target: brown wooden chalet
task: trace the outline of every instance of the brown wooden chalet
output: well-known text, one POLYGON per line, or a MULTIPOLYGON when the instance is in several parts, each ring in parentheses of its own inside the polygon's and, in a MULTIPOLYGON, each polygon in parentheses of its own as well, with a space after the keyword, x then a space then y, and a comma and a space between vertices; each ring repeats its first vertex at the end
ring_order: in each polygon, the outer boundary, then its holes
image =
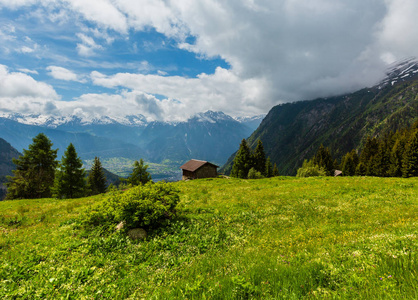
POLYGON ((204 161, 192 159, 180 167, 183 171, 183 174, 182 179, 185 180, 191 179, 210 178, 217 177, 217 170, 218 166, 206 161, 204 161))

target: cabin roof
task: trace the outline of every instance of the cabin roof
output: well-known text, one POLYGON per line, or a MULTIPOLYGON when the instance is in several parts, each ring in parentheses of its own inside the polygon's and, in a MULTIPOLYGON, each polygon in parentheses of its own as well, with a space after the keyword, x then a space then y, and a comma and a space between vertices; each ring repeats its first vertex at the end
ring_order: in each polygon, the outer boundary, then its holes
POLYGON ((208 164, 216 168, 218 168, 218 166, 206 161, 191 159, 191 160, 182 165, 180 168, 187 171, 193 172, 197 170, 206 164, 208 164))

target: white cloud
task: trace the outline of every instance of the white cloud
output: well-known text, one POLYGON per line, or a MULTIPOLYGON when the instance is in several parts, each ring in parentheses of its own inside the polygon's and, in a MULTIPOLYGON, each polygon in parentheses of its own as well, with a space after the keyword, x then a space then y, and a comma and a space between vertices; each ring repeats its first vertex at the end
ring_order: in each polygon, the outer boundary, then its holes
MULTIPOLYGON (((86 1, 84 0, 63 0, 68 3, 73 10, 81 14, 86 20, 96 22, 100 27, 111 29, 122 33, 126 33, 128 29, 127 21, 125 15, 118 10, 112 2, 114 1, 104 0, 86 1)), ((135 2, 131 2, 132 7, 139 5, 135 2)))
POLYGON ((241 114, 261 113, 272 107, 272 102, 266 101, 261 105, 256 105, 259 99, 265 99, 265 93, 269 90, 265 82, 261 79, 250 79, 242 80, 229 70, 218 67, 214 74, 210 75, 202 73, 196 78, 186 78, 178 76, 171 76, 149 75, 125 73, 119 73, 113 76, 107 76, 96 71, 91 73, 91 78, 94 84, 110 88, 114 88, 121 87, 148 94, 157 94, 166 96, 167 99, 178 100, 173 102, 169 101, 163 104, 163 109, 168 114, 163 118, 170 119, 175 119, 176 115, 175 108, 178 108, 177 113, 182 112, 179 117, 183 119, 197 112, 208 110, 219 110, 236 115, 241 114))
POLYGON ((39 74, 36 70, 32 70, 24 68, 19 69, 17 70, 23 73, 25 73, 37 75, 39 74))
POLYGON ((23 73, 16 72, 10 73, 7 67, 3 65, 0 65, 0 102, 4 98, 10 98, 10 99, 22 97, 31 97, 36 99, 38 98, 55 99, 55 100, 59 98, 52 86, 42 82, 38 82, 28 75, 23 73))
POLYGON ((77 44, 77 48, 79 55, 87 57, 95 55, 95 50, 99 50, 104 48, 100 45, 96 44, 96 43, 93 38, 81 33, 77 33, 77 37, 81 39, 82 43, 81 44, 79 43, 77 44))
POLYGON ((49 71, 49 75, 56 79, 68 81, 75 81, 83 83, 87 82, 85 81, 87 80, 83 78, 75 73, 74 72, 62 67, 54 66, 48 66, 45 70, 49 71))

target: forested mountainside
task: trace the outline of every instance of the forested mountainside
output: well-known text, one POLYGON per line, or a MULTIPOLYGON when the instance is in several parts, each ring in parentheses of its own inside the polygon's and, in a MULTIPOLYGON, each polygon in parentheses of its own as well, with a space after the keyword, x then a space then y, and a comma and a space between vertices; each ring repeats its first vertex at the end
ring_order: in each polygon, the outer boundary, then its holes
MULTIPOLYGON (((266 155, 270 157, 273 163, 277 163, 280 173, 284 175, 294 175, 305 159, 311 158, 321 144, 330 148, 331 152, 335 154, 337 159, 352 149, 360 150, 368 136, 382 136, 389 132, 404 128, 412 124, 418 117, 418 64, 415 60, 405 65, 401 65, 389 71, 388 76, 379 84, 371 88, 366 88, 353 93, 334 97, 284 104, 273 107, 257 129, 248 139, 249 145, 254 149, 259 139, 263 142, 266 155)), ((220 170, 226 173, 230 172, 234 155, 229 158, 227 164, 220 170)))
POLYGON ((6 181, 6 176, 11 175, 12 175, 12 170, 16 168, 12 160, 15 158, 19 157, 20 153, 15 149, 6 141, 4 139, 0 138, 0 199, 1 201, 4 197, 6 193, 6 189, 4 185, 3 185, 6 181))

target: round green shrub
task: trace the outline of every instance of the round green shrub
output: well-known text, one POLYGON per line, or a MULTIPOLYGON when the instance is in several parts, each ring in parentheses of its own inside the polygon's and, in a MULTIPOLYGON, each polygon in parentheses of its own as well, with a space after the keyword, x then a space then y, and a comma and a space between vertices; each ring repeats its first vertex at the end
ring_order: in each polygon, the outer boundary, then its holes
POLYGON ((124 192, 113 192, 107 199, 92 206, 82 217, 82 223, 88 226, 103 226, 110 227, 115 226, 121 222, 125 222, 124 230, 142 227, 154 227, 159 225, 163 220, 172 218, 177 213, 175 209, 179 201, 179 191, 172 185, 168 183, 161 182, 157 183, 149 183, 145 185, 141 185, 124 192))

